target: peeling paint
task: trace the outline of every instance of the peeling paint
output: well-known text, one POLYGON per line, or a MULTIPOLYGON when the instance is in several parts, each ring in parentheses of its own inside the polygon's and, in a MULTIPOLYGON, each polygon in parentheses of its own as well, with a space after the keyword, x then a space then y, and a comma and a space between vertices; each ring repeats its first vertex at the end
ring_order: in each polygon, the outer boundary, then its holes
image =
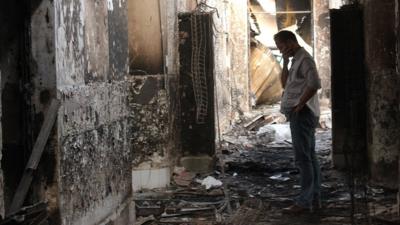
POLYGON ((125 1, 112 0, 104 1, 69 0, 59 0, 55 3, 55 18, 57 85, 57 95, 62 103, 58 113, 57 129, 59 146, 59 166, 58 170, 59 208, 63 225, 82 224, 99 224, 111 216, 116 217, 121 204, 129 199, 131 191, 131 185, 132 151, 130 145, 130 130, 128 106, 128 86, 124 79, 127 75, 128 62, 127 41, 121 36, 128 35, 127 30, 120 27, 126 25, 125 1), (121 5, 121 9, 113 7, 121 5))

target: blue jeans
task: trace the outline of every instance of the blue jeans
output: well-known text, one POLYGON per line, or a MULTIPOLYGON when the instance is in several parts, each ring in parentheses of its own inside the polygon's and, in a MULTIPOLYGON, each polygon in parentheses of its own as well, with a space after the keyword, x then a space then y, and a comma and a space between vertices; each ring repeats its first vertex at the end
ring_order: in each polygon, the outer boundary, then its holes
POLYGON ((318 117, 314 116, 313 112, 306 106, 298 113, 292 112, 289 115, 290 127, 291 131, 293 148, 294 149, 296 166, 299 168, 300 174, 300 182, 301 190, 299 195, 295 200, 296 204, 303 207, 311 207, 313 200, 320 201, 320 195, 321 175, 319 163, 315 151, 315 129, 318 123, 318 117))

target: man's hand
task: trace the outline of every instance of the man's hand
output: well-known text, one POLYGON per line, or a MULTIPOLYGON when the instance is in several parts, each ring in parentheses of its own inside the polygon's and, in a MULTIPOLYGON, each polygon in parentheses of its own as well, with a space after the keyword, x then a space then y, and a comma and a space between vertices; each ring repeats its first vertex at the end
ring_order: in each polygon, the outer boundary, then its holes
POLYGON ((294 107, 293 112, 297 113, 301 111, 304 107, 308 101, 309 100, 317 93, 317 89, 311 89, 307 87, 304 92, 300 98, 299 103, 294 107))
POLYGON ((293 112, 298 113, 299 112, 304 108, 304 104, 299 103, 299 104, 294 107, 293 112))

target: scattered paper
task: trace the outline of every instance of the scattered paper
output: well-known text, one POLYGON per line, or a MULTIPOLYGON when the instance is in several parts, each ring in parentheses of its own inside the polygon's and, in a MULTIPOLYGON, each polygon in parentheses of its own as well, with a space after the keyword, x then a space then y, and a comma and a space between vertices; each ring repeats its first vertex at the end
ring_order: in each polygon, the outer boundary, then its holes
POLYGON ((222 182, 219 180, 218 180, 211 176, 206 177, 205 179, 201 180, 197 180, 197 182, 201 183, 201 185, 205 186, 207 190, 213 187, 218 187, 222 186, 222 182))
POLYGON ((283 177, 282 174, 276 174, 278 175, 274 175, 270 177, 269 178, 273 180, 284 181, 290 180, 290 178, 288 177, 283 177))

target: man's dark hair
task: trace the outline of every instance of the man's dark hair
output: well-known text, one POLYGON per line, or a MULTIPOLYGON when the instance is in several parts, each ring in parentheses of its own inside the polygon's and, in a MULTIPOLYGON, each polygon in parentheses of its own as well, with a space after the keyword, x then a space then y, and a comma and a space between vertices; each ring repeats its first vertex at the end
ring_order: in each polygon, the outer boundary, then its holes
POLYGON ((297 39, 294 33, 290 31, 284 30, 279 31, 277 34, 274 35, 274 39, 277 40, 284 42, 293 41, 297 43, 298 43, 297 39))

